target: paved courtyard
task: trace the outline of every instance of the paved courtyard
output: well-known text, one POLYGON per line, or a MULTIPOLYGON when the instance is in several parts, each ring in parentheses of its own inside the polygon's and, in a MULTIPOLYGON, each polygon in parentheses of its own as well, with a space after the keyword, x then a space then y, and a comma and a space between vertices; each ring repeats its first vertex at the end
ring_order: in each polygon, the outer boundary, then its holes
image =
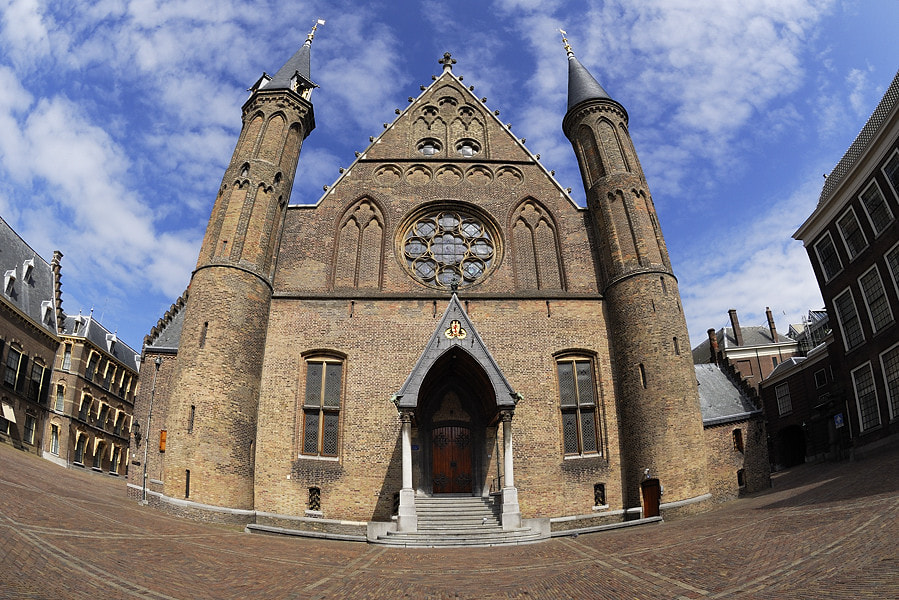
POLYGON ((124 481, 74 469, 66 469, 0 444, 0 598, 104 599, 349 598, 542 598, 565 599, 602 598, 899 598, 899 562, 896 547, 899 525, 899 447, 856 462, 801 466, 775 476, 771 491, 735 501, 698 516, 641 527, 556 539, 535 545, 479 549, 398 549, 355 543, 244 534, 239 528, 201 524, 179 519, 127 500, 124 481))

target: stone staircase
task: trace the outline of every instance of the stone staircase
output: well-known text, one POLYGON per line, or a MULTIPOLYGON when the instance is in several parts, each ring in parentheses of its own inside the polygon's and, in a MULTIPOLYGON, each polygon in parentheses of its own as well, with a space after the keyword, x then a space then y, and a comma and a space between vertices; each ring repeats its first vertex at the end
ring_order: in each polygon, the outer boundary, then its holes
POLYGON ((392 531, 378 537, 373 543, 410 547, 486 546, 530 543, 539 541, 544 538, 537 532, 528 527, 511 530, 504 530, 501 525, 501 507, 495 498, 473 497, 469 495, 442 495, 434 497, 416 497, 415 502, 418 524, 418 532, 396 532, 392 531))

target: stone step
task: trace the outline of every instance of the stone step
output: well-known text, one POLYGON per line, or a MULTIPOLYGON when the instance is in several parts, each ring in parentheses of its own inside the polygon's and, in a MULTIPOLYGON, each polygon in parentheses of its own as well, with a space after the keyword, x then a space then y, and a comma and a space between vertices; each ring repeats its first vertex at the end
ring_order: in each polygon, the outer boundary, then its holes
POLYGON ((436 547, 481 546, 513 545, 538 542, 543 538, 529 529, 524 530, 484 532, 475 534, 459 532, 455 534, 443 534, 437 535, 431 532, 420 532, 398 533, 392 532, 386 536, 380 536, 376 542, 380 544, 409 547, 436 547))

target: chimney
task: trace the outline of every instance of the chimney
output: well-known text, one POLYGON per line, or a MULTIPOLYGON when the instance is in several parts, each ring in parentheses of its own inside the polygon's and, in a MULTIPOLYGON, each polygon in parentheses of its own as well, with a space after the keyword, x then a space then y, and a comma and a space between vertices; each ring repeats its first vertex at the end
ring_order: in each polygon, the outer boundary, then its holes
POLYGON ((734 334, 734 336, 737 346, 743 346, 743 338, 742 333, 738 319, 736 309, 729 309, 729 314, 734 334))
POLYGON ((709 340, 710 348, 710 358, 709 362, 713 364, 718 364, 718 354, 719 350, 718 346, 717 337, 714 329, 711 328, 707 330, 709 340))
POLYGON ((770 308, 766 306, 766 314, 769 328, 773 342, 776 343, 779 341, 778 338, 775 323, 770 308))

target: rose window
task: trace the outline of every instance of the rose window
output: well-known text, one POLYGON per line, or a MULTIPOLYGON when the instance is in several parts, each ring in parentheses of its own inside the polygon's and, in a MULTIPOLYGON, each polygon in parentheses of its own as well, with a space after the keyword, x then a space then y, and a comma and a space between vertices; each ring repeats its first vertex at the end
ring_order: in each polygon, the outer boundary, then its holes
POLYGON ((426 215, 416 220, 407 230, 403 238, 403 252, 407 267, 414 278, 427 285, 446 288, 467 286, 477 282, 488 270, 495 256, 494 238, 480 219, 461 211, 448 211, 426 215))

